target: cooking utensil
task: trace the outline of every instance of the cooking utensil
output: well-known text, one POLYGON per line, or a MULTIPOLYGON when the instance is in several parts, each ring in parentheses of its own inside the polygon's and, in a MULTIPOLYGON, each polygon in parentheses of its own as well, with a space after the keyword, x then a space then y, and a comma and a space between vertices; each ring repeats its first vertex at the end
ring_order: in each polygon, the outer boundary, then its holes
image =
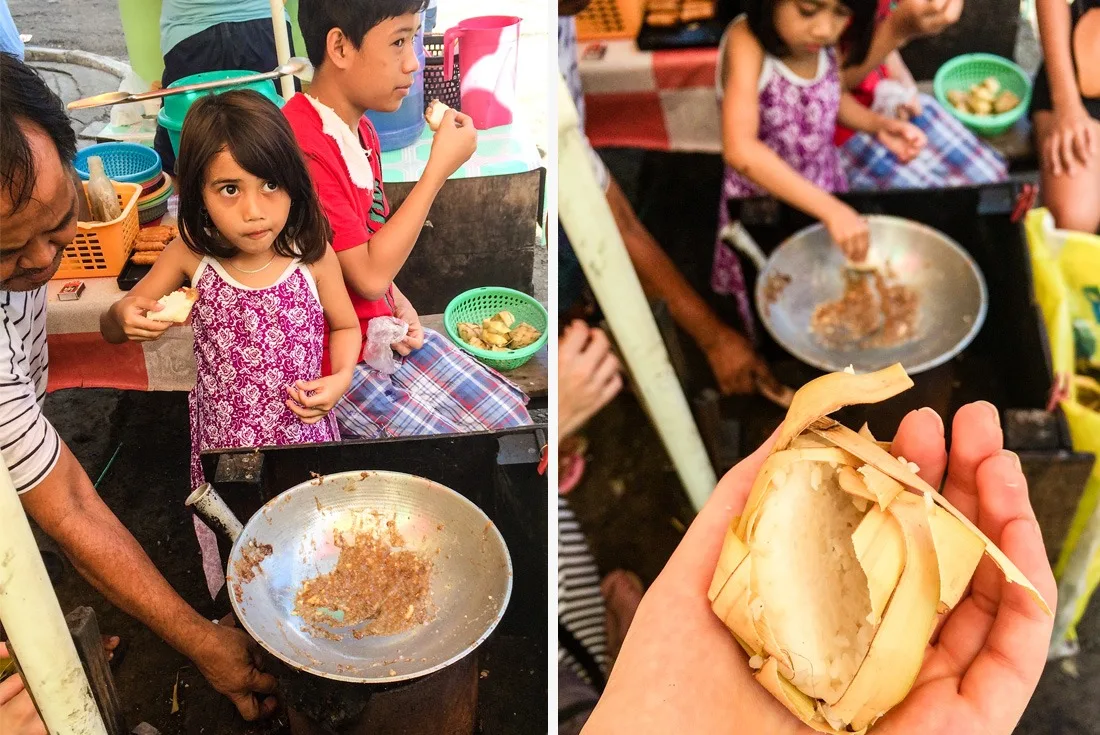
POLYGON ((279 66, 271 72, 261 73, 249 76, 201 83, 176 87, 165 87, 159 90, 141 93, 109 92, 70 102, 67 106, 69 110, 84 109, 117 104, 137 102, 166 97, 182 93, 244 84, 287 76, 294 76, 307 83, 312 80, 313 68, 308 59, 301 57, 292 57, 288 62, 279 66))
POLYGON ((867 217, 876 250, 899 282, 912 288, 921 296, 916 338, 895 347, 831 349, 819 343, 809 326, 817 305, 839 298, 843 291, 846 258, 832 243, 827 231, 821 223, 804 229, 784 241, 768 258, 738 222, 729 231, 731 242, 755 263, 759 271, 755 293, 756 308, 766 329, 777 342, 797 358, 823 371, 839 371, 851 365, 859 372, 871 372, 899 361, 910 375, 926 371, 951 359, 969 344, 983 324, 988 306, 988 295, 982 274, 973 260, 953 239, 930 227, 899 217, 872 215, 867 217), (786 276, 792 280, 777 294, 769 293, 769 281, 786 276))
POLYGON ((478 507, 455 491, 426 479, 401 473, 353 471, 322 477, 294 486, 268 502, 242 527, 209 484, 201 486, 186 501, 235 542, 228 560, 227 582, 234 611, 243 628, 273 655, 296 668, 325 678, 358 683, 385 684, 424 676, 458 661, 484 641, 502 618, 513 588, 511 559, 500 532, 478 507), (432 554, 431 598, 438 610, 433 621, 396 635, 355 638, 349 629, 334 624, 330 631, 343 637, 338 641, 303 632, 306 622, 294 614, 295 598, 303 582, 334 569, 340 550, 333 545, 334 532, 349 530, 361 519, 369 521, 376 512, 382 524, 396 514, 396 526, 408 549, 432 554), (255 575, 246 580, 241 571, 256 557, 255 544, 269 544, 273 552, 253 567, 255 575))

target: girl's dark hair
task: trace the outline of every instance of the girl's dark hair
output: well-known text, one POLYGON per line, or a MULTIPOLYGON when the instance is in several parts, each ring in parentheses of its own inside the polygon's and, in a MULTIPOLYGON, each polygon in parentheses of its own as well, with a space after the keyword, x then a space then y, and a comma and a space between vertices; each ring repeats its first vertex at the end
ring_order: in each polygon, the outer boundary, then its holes
POLYGON ((209 219, 203 197, 207 169, 217 153, 226 150, 242 168, 258 178, 275 184, 289 194, 292 203, 286 224, 272 245, 277 254, 311 263, 321 259, 332 236, 332 231, 319 203, 304 158, 286 118, 272 102, 253 90, 232 90, 224 93, 208 95, 196 101, 186 115, 182 131, 177 162, 179 201, 178 224, 181 238, 195 254, 231 258, 237 250, 224 242, 209 219))
MULTIPOLYGON (((840 45, 844 52, 844 66, 848 67, 863 64, 869 51, 876 23, 878 3, 874 0, 838 0, 853 13, 851 22, 842 39, 840 45)), ((791 53, 775 28, 775 16, 776 6, 785 0, 746 0, 743 5, 749 28, 767 52, 773 56, 781 57, 791 53)))
POLYGON ((333 28, 339 28, 357 50, 368 32, 383 21, 409 13, 419 13, 426 8, 428 0, 307 0, 299 5, 298 19, 308 57, 315 68, 320 68, 326 59, 327 36, 333 28))

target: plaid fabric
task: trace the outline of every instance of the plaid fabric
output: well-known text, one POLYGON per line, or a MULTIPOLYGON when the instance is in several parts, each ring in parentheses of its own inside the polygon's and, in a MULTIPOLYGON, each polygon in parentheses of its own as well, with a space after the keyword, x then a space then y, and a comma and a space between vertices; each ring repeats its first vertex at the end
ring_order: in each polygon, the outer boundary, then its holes
POLYGON ((485 367, 437 332, 426 330, 424 346, 407 357, 399 358, 398 372, 388 377, 361 364, 357 365, 349 391, 334 409, 343 438, 379 439, 406 436, 497 430, 532 424, 526 405, 529 399, 522 391, 497 372, 485 367))
POLYGON ((929 96, 921 95, 922 115, 912 121, 926 133, 928 144, 917 158, 908 164, 902 164, 880 143, 868 133, 859 133, 847 141, 840 149, 841 162, 848 176, 850 191, 925 188, 946 188, 999 182, 1007 179, 1007 164, 1002 156, 977 138, 929 96))

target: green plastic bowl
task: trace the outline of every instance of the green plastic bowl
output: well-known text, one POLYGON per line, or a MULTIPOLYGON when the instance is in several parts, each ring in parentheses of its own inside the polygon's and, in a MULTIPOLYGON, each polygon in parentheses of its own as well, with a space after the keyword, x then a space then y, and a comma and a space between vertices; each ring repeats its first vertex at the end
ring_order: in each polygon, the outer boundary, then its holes
MULTIPOLYGON (((272 80, 262 80, 254 82, 213 89, 193 91, 165 97, 162 107, 157 116, 158 124, 166 129, 175 155, 178 156, 181 132, 186 115, 196 100, 210 94, 217 94, 236 89, 252 89, 270 100, 280 108, 286 103, 278 93, 275 84, 272 80)), ((221 70, 192 75, 182 78, 170 84, 167 88, 174 88, 187 85, 254 75, 258 72, 246 70, 221 70)))
POLYGON ((464 292, 450 301, 444 313, 444 326, 448 336, 460 349, 472 355, 487 366, 502 371, 514 370, 529 361, 548 341, 549 318, 546 309, 534 298, 522 292, 502 287, 483 287, 464 292), (490 318, 501 310, 507 310, 516 317, 517 323, 525 322, 541 332, 540 338, 533 344, 520 349, 501 352, 485 350, 471 346, 459 337, 457 325, 461 322, 481 323, 485 319, 490 318))
POLYGON ((976 53, 963 55, 950 60, 937 71, 934 80, 934 94, 939 103, 966 127, 980 136, 991 137, 1005 133, 1014 126, 1030 107, 1032 88, 1031 80, 1021 67, 1009 60, 992 54, 976 53), (989 77, 996 78, 1003 89, 1011 91, 1019 97, 1021 103, 1008 112, 986 116, 980 116, 958 110, 948 102, 947 93, 951 90, 969 91, 972 86, 980 83, 989 77))

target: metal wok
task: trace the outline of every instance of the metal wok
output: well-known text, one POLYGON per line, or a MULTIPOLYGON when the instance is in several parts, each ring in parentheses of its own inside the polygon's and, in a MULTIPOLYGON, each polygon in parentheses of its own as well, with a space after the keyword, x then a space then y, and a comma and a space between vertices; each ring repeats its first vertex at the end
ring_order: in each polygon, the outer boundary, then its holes
POLYGON ((921 297, 916 337, 903 344, 887 348, 829 348, 819 344, 809 326, 817 305, 840 298, 844 288, 845 256, 833 245, 824 225, 818 224, 801 230, 782 243, 767 259, 739 223, 731 232, 733 244, 757 263, 759 273, 755 291, 756 308, 766 329, 777 342, 798 359, 823 371, 839 371, 851 365, 859 372, 869 372, 900 362, 910 375, 934 368, 955 356, 969 344, 981 328, 987 312, 988 296, 984 279, 975 262, 955 241, 933 228, 896 216, 868 215, 872 248, 889 264, 898 281, 915 289, 921 297), (767 292, 771 277, 789 275, 792 281, 775 297, 767 292))
POLYGON ((512 589, 512 563, 501 533, 477 506, 451 489, 425 479, 401 473, 353 471, 322 477, 296 485, 268 502, 242 528, 209 484, 198 488, 187 501, 211 523, 235 540, 227 565, 227 582, 234 611, 243 628, 274 656, 298 669, 330 679, 360 683, 385 684, 424 676, 460 660, 487 638, 504 614, 512 589), (303 632, 306 622, 294 614, 295 598, 303 582, 334 569, 340 550, 334 544, 334 534, 354 528, 359 524, 384 523, 396 515, 397 529, 409 549, 432 555, 431 596, 437 611, 434 620, 397 635, 357 638, 334 621, 328 631, 343 637, 337 641, 303 632), (272 553, 253 566, 255 576, 241 573, 257 555, 253 544, 272 546, 272 553), (240 564, 247 549, 250 558, 240 564))

